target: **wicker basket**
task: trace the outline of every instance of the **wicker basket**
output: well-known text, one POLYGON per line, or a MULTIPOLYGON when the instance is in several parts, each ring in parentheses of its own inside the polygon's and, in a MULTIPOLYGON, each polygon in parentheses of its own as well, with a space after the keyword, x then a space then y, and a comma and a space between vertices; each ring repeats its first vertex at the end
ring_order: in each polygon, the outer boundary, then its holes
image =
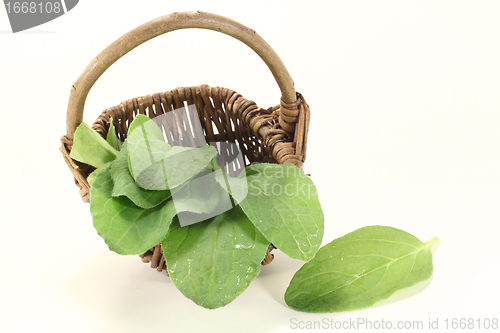
MULTIPOLYGON (((177 88, 170 91, 130 99, 116 106, 104 110, 91 127, 106 138, 112 117, 119 139, 125 140, 128 127, 136 115, 141 114, 154 118, 193 105, 201 123, 203 140, 207 142, 228 142, 236 144, 244 157, 245 165, 255 162, 282 163, 292 163, 302 169, 306 154, 306 146, 309 121, 309 108, 301 95, 295 92, 293 80, 281 60, 271 47, 254 31, 228 18, 203 12, 185 12, 170 14, 148 22, 132 30, 107 47, 91 62, 72 86, 67 113, 67 134, 61 138, 62 144, 60 149, 73 175, 84 202, 89 202, 89 185, 86 178, 95 168, 70 158, 74 132, 83 119, 83 111, 86 98, 91 88, 98 78, 118 59, 139 45, 157 36, 174 30, 192 28, 207 29, 221 32, 240 40, 257 53, 268 66, 280 88, 282 94, 279 105, 264 109, 230 89, 205 85, 193 87, 177 88)), ((172 123, 161 126, 167 137, 173 137, 182 128, 189 131, 191 118, 184 116, 180 112, 180 116, 170 117, 172 123)), ((165 261, 160 244, 140 256, 144 262, 151 262, 151 266, 159 271, 166 270, 165 261)), ((173 145, 194 146, 199 139, 197 133, 189 132, 173 145)), ((271 243, 262 265, 268 264, 273 258, 271 243)))

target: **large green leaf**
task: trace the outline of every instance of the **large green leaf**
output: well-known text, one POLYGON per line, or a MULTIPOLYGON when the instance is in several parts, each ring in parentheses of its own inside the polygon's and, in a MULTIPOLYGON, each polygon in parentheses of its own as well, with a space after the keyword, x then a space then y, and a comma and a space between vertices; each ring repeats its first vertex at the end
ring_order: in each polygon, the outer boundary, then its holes
POLYGON ((228 193, 224 191, 215 179, 215 174, 220 171, 213 172, 211 167, 208 168, 200 174, 179 189, 173 194, 172 199, 178 212, 178 217, 181 226, 183 226, 199 222, 215 216, 228 210, 232 209, 234 205, 228 193))
POLYGON ((209 166, 212 159, 216 154, 216 148, 206 145, 197 148, 176 146, 171 148, 165 155, 161 161, 153 162, 139 173, 134 173, 134 178, 139 186, 151 190, 162 190, 175 188, 185 183, 193 178, 209 166))
POLYGON ((321 245, 324 229, 324 218, 316 189, 311 179, 302 173, 298 168, 291 164, 273 164, 263 163, 249 166, 236 178, 218 176, 217 181, 230 192, 252 222, 267 239, 283 252, 292 258, 307 261, 313 258, 321 245))
POLYGON ((147 122, 153 121, 150 118, 145 115, 141 114, 138 114, 134 119, 130 125, 128 129, 128 133, 127 134, 129 135, 138 127, 147 122))
MULTIPOLYGON (((210 173, 205 172, 201 176, 191 180, 184 186, 176 192, 173 198, 177 211, 190 211, 196 213, 209 213, 215 209, 223 193, 222 189, 215 180, 215 176, 211 171, 210 173)), ((224 193, 227 197, 227 193, 224 193)))
POLYGON ((73 146, 70 153, 70 157, 76 160, 98 168, 107 163, 114 160, 119 152, 115 149, 103 138, 87 124, 83 122, 79 125, 74 134, 73 146))
POLYGON ((107 134, 107 138, 106 141, 114 148, 118 151, 120 151, 123 143, 119 139, 116 132, 116 127, 115 129, 113 118, 111 118, 110 121, 110 126, 107 134))
POLYGON ((124 196, 128 197, 133 203, 142 208, 148 209, 154 207, 171 197, 171 193, 169 190, 157 191, 146 190, 138 186, 130 173, 128 165, 128 156, 127 141, 123 144, 123 148, 119 153, 111 168, 111 175, 114 185, 112 191, 112 197, 124 196))
POLYGON ((107 163, 106 163, 101 166, 88 175, 87 180, 88 183, 91 187, 93 183, 93 182, 98 174, 104 171, 106 171, 114 161, 112 161, 107 163))
POLYGON ((155 122, 143 115, 138 115, 131 124, 128 133, 127 140, 127 145, 129 157, 129 166, 130 172, 136 181, 138 176, 146 169, 157 162, 165 158, 167 153, 172 147, 166 143, 162 132, 155 122))
POLYGON ((406 288, 431 277, 433 269, 431 248, 440 240, 435 238, 423 243, 412 235, 396 228, 381 226, 369 226, 357 230, 335 240, 321 248, 314 259, 303 265, 293 278, 285 294, 285 301, 291 307, 301 311, 310 312, 334 312, 360 309, 368 307, 379 301, 387 298, 399 289, 406 288))
POLYGON ((172 220, 176 213, 174 205, 172 201, 168 201, 164 204, 148 210, 139 207, 126 197, 112 197, 113 183, 110 173, 110 166, 106 170, 102 171, 96 175, 90 190, 90 209, 93 220, 94 226, 98 233, 105 241, 111 250, 121 254, 139 254, 158 244, 165 236, 172 220))
POLYGON ((244 291, 255 278, 259 272, 261 263, 267 252, 268 242, 253 225, 238 206, 207 221, 183 227, 176 222, 172 223, 167 236, 162 243, 170 277, 177 288, 187 297, 202 306, 212 309, 224 306, 232 301, 244 291))

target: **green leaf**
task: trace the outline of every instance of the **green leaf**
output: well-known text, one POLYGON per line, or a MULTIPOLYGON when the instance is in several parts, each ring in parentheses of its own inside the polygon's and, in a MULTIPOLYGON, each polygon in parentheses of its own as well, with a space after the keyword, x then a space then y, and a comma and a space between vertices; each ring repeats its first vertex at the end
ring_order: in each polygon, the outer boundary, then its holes
POLYGON ((239 296, 257 276, 260 270, 261 262, 265 256, 269 243, 253 225, 238 206, 207 221, 183 227, 176 222, 172 223, 166 239, 162 242, 169 274, 175 286, 187 297, 199 305, 212 309, 224 306, 239 296))
MULTIPOLYGON (((219 202, 223 193, 222 189, 216 181, 213 173, 202 173, 202 177, 198 177, 187 182, 187 184, 177 191, 173 197, 176 208, 179 211, 188 211, 196 213, 209 213, 213 211, 219 202)), ((227 197, 227 193, 224 193, 227 197)))
POLYGON ((170 145, 166 143, 161 129, 150 119, 143 115, 138 115, 131 124, 128 132, 127 143, 129 158, 129 170, 135 180, 137 181, 137 176, 141 174, 147 168, 166 157, 167 152, 171 149, 170 145))
POLYGON ((111 168, 111 175, 114 185, 112 191, 112 197, 124 196, 128 197, 133 203, 142 208, 149 209, 154 207, 171 197, 171 193, 169 190, 157 191, 146 190, 138 186, 130 173, 128 165, 128 156, 127 141, 123 144, 123 148, 119 153, 111 168))
POLYGON ((70 157, 76 160, 98 168, 107 163, 114 160, 119 152, 113 147, 86 123, 81 123, 76 130, 74 134, 73 146, 71 150, 70 157))
POLYGON ((150 118, 144 115, 140 114, 138 114, 134 119, 130 125, 128 129, 128 133, 127 134, 129 135, 138 127, 147 122, 152 121, 150 118))
POLYGON ((123 143, 122 142, 118 137, 116 131, 116 129, 114 125, 113 118, 111 118, 110 121, 110 126, 107 135, 107 139, 106 141, 114 148, 118 151, 120 151, 123 143))
POLYGON ((285 301, 291 307, 301 311, 310 312, 335 312, 360 309, 368 307, 379 301, 387 298, 397 290, 409 287, 431 277, 433 269, 431 248, 440 240, 435 238, 423 243, 412 235, 396 228, 381 226, 369 226, 357 230, 335 240, 321 248, 314 259, 304 265, 294 276, 285 294, 285 301))
POLYGON ((110 173, 111 166, 96 175, 90 190, 90 209, 93 220, 94 226, 98 233, 105 241, 111 250, 119 254, 138 254, 142 253, 161 242, 167 233, 170 224, 176 213, 173 202, 169 201, 152 209, 147 210, 137 206, 126 197, 112 197, 113 182, 110 173))
POLYGON ((109 162, 96 169, 90 174, 88 175, 87 180, 88 183, 91 187, 93 183, 93 182, 98 174, 106 170, 113 162, 109 162))
POLYGON ((291 164, 271 164, 263 163, 249 166, 236 178, 218 176, 217 180, 223 188, 227 189, 229 184, 229 191, 252 222, 266 238, 290 258, 308 261, 313 258, 321 245, 324 229, 324 217, 318 197, 316 188, 311 179, 302 173, 298 168, 291 164))
POLYGON ((151 190, 162 190, 175 188, 185 183, 197 175, 210 165, 212 157, 216 155, 216 148, 207 145, 196 148, 175 146, 171 148, 159 162, 151 162, 148 167, 142 169, 140 173, 134 172, 134 178, 139 186, 151 190))
POLYGON ((222 189, 215 179, 216 172, 212 172, 212 168, 208 167, 204 171, 175 192, 172 197, 178 214, 178 218, 181 226, 183 226, 199 222, 215 216, 233 208, 233 204, 230 197, 227 192, 222 189))

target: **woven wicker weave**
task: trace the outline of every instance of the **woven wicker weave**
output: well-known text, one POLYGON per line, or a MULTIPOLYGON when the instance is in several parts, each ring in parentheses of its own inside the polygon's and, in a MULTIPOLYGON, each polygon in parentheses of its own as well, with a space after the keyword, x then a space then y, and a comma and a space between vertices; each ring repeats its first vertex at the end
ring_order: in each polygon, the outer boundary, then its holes
MULTIPOLYGON (((101 52, 87 67, 72 87, 67 114, 67 134, 61 138, 62 144, 60 149, 74 177, 84 202, 90 202, 89 185, 86 178, 95 168, 70 158, 74 132, 83 119, 83 110, 86 98, 92 86, 104 71, 123 55, 144 42, 163 33, 186 28, 197 28, 213 30, 227 34, 243 42, 255 51, 266 63, 276 79, 282 94, 279 105, 264 109, 230 89, 205 85, 179 88, 166 92, 134 98, 113 107, 104 110, 91 127, 106 138, 112 117, 120 141, 125 141, 128 127, 136 115, 143 114, 153 119, 173 111, 194 106, 203 129, 202 138, 199 133, 189 132, 191 120, 183 115, 171 117, 174 121, 161 127, 167 138, 177 138, 171 144, 189 146, 198 146, 197 142, 228 142, 237 144, 243 156, 246 166, 253 162, 284 163, 292 163, 302 169, 306 153, 307 132, 309 123, 309 108, 302 96, 295 92, 293 82, 287 70, 273 49, 258 35, 252 30, 234 21, 217 15, 200 12, 185 12, 167 15, 144 24, 124 35, 101 52), (178 133, 181 129, 189 131, 179 139, 178 133)), ((160 244, 141 255, 143 262, 151 262, 151 267, 166 271, 164 255, 160 244)), ((262 265, 272 262, 273 256, 270 252, 275 247, 271 244, 262 265)))

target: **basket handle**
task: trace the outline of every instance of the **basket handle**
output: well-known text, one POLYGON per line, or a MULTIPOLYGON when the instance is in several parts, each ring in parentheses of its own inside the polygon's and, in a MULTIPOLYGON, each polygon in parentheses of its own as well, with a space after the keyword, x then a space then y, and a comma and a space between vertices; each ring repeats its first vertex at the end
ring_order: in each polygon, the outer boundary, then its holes
POLYGON ((116 61, 134 48, 155 37, 165 33, 181 29, 195 28, 213 30, 229 35, 239 40, 256 52, 267 65, 271 71, 281 91, 283 103, 295 103, 297 98, 292 78, 280 58, 267 42, 254 31, 245 26, 223 16, 198 11, 196 12, 183 12, 166 15, 148 22, 130 31, 105 48, 85 69, 72 86, 67 111, 67 138, 72 139, 76 129, 83 120, 83 113, 85 101, 91 88, 100 76, 116 61))

